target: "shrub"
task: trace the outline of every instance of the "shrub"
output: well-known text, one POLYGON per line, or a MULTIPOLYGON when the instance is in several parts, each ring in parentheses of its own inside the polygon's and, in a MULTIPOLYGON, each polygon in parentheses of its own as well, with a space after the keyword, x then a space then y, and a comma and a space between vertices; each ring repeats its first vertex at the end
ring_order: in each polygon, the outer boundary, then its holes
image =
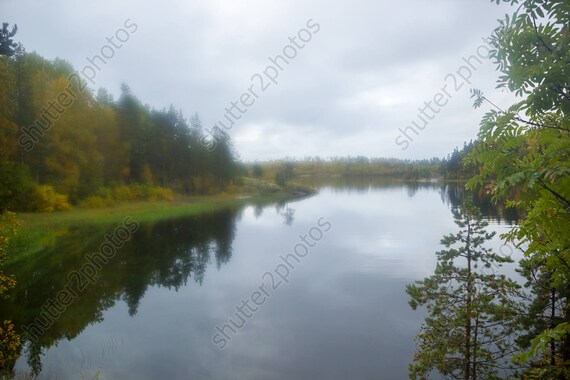
POLYGON ((254 164, 252 167, 252 177, 257 178, 262 178, 264 174, 264 170, 262 166, 259 164, 254 164))
POLYGON ((101 208, 112 205, 114 203, 112 199, 111 198, 94 195, 95 196, 90 196, 88 197, 79 204, 80 207, 89 208, 101 208))
POLYGON ((20 349, 21 343, 19 335, 15 331, 14 326, 12 322, 8 320, 4 320, 2 325, 0 323, 0 347, 3 347, 0 351, 0 370, 5 370, 11 367, 16 360, 19 356, 20 349))
POLYGON ((103 187, 98 189, 95 194, 88 197, 80 203, 80 207, 91 208, 100 208, 109 206, 114 204, 117 202, 140 201, 144 200, 153 201, 165 200, 170 201, 174 200, 174 194, 169 188, 155 187, 150 185, 140 184, 132 184, 130 185, 121 185, 110 188, 103 187))
POLYGON ((249 194, 255 194, 262 193, 260 194, 274 193, 278 192, 283 189, 274 183, 268 181, 260 180, 249 178, 242 178, 243 185, 242 187, 242 191, 249 194))
POLYGON ((171 190, 167 188, 157 187, 148 187, 147 199, 151 201, 163 200, 170 201, 174 200, 174 196, 171 190))
POLYGON ((45 212, 61 211, 66 210, 70 208, 70 206, 67 195, 60 194, 55 191, 52 186, 46 185, 40 186, 34 191, 30 205, 32 211, 45 212))
MULTIPOLYGON (((16 217, 14 213, 6 212, 4 214, 0 214, 0 298, 9 289, 14 287, 16 283, 13 276, 4 274, 1 267, 8 257, 8 244, 15 235, 17 230, 20 225, 20 221, 16 217)), ((0 350, 1 352, 1 345, 0 350)))
POLYGON ((225 193, 230 194, 237 194, 240 192, 240 188, 237 184, 231 183, 225 188, 225 193))
POLYGON ((112 198, 118 201, 128 201, 133 199, 133 193, 130 187, 126 185, 120 185, 113 188, 113 189, 109 191, 112 198))
MULTIPOLYGON (((10 320, 4 320, 0 327, 0 376, 2 371, 11 368, 19 355, 21 343, 20 338, 15 331, 14 326, 10 320)), ((7 212, 0 216, 0 266, 7 258, 8 252, 7 247, 11 239, 16 235, 16 231, 20 224, 14 213, 7 212)), ((4 274, 0 269, 0 296, 6 296, 2 294, 16 285, 14 276, 4 274)))

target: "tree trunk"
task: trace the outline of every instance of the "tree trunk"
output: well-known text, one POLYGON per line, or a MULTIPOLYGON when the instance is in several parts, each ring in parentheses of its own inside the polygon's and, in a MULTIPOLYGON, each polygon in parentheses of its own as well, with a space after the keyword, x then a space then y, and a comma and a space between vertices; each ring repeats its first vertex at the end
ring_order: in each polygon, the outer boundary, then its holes
POLYGON ((477 347, 478 329, 479 323, 478 325, 479 320, 477 316, 475 319, 475 323, 473 335, 474 339, 473 340, 473 345, 472 374, 472 380, 476 380, 477 377, 476 372, 476 367, 477 347))
MULTIPOLYGON (((550 327, 551 329, 555 327, 556 307, 556 290, 552 288, 551 293, 551 306, 550 327)), ((554 339, 551 339, 550 344, 550 363, 552 367, 554 367, 556 363, 556 344, 554 339)))
POLYGON ((471 220, 467 219, 467 227, 468 225, 467 234, 466 244, 467 250, 467 286, 466 309, 465 341, 465 352, 464 375, 465 380, 470 380, 471 360, 471 303, 472 289, 471 266, 471 253, 470 240, 471 226, 470 221, 471 220))
MULTIPOLYGON (((466 380, 470 380, 471 358, 471 347, 470 343, 471 331, 471 304, 470 293, 467 297, 467 315, 465 329, 465 355, 464 378, 466 380)), ((468 293, 470 292, 470 285, 468 285, 468 293)))

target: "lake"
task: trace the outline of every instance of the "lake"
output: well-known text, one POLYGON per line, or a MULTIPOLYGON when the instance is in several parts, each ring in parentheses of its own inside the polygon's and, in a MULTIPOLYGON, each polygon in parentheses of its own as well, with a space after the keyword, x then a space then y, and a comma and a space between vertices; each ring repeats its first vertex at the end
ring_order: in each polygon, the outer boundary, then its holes
MULTIPOLYGON (((460 185, 392 182, 361 179, 304 180, 320 189, 318 195, 285 203, 231 208, 211 214, 139 225, 89 283, 55 319, 25 351, 16 364, 16 373, 40 370, 40 378, 159 379, 404 379, 415 348, 414 338, 425 315, 409 308, 405 285, 433 274, 440 237, 456 230, 450 209, 466 195, 460 185)), ((85 254, 98 251, 117 226, 87 228, 81 226, 64 232, 34 259, 8 265, 4 271, 16 274, 18 282, 11 301, 1 301, 0 319, 12 318, 18 329, 35 322, 45 306, 74 279, 69 274, 85 265, 85 254)), ((478 194, 474 198, 491 222, 489 229, 502 233, 511 229, 517 215, 493 206, 485 196, 478 194)), ((513 252, 496 238, 491 245, 507 255, 513 252)), ((503 270, 513 273, 512 265, 503 270)))

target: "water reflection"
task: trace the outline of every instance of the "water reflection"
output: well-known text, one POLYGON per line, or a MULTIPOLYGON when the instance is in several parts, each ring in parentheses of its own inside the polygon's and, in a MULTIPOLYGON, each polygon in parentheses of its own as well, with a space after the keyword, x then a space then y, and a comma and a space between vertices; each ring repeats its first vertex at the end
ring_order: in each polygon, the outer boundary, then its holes
POLYGON ((493 202, 490 196, 483 187, 473 191, 466 190, 464 183, 449 183, 433 181, 416 181, 410 182, 399 180, 388 179, 379 177, 355 176, 350 177, 342 176, 332 176, 328 177, 303 177, 298 181, 310 186, 327 189, 333 192, 363 194, 371 191, 384 190, 388 191, 404 187, 409 197, 414 197, 418 191, 424 191, 426 190, 439 192, 443 203, 456 208, 466 196, 470 196, 489 220, 499 223, 515 224, 519 217, 519 211, 512 208, 508 208, 503 204, 493 202))
MULTIPOLYGON (((228 209, 198 217, 180 218, 153 224, 144 224, 109 262, 101 272, 96 282, 90 285, 45 332, 36 342, 28 342, 27 355, 31 367, 38 373, 40 366, 39 356, 44 349, 53 345, 61 339, 72 339, 81 333, 89 323, 101 322, 103 311, 112 307, 121 299, 127 304, 130 317, 136 315, 140 302, 148 288, 154 285, 176 290, 192 279, 199 284, 203 282, 207 267, 213 260, 218 269, 230 260, 232 253, 232 243, 234 239, 236 218, 240 214, 240 209, 228 209)), ((11 317, 17 327, 28 326, 40 314, 42 306, 54 298, 67 282, 66 274, 81 267, 84 262, 83 255, 97 250, 103 236, 109 232, 108 228, 75 228, 58 240, 53 248, 37 255, 32 262, 25 260, 6 266, 6 271, 17 275, 17 288, 11 292, 11 299, 1 303, 1 319, 11 317)))
MULTIPOLYGON (((27 342, 24 354, 30 368, 37 373, 41 370, 42 354, 62 340, 74 340, 90 325, 104 322, 104 312, 123 302, 127 305, 128 316, 137 318, 141 302, 150 288, 163 288, 176 292, 185 287, 203 285, 207 272, 212 263, 220 271, 233 258, 237 227, 245 209, 238 207, 196 217, 184 217, 161 222, 144 224, 105 267, 95 283, 89 286, 45 332, 37 341, 27 342)), ((470 195, 490 219, 512 223, 516 220, 516 212, 494 204, 484 192, 467 193, 461 184, 446 184, 423 182, 407 183, 359 177, 351 178, 303 179, 308 184, 334 194, 330 199, 326 197, 310 212, 330 212, 325 207, 336 206, 335 212, 342 216, 335 225, 339 240, 333 249, 341 258, 354 251, 360 243, 366 244, 362 251, 399 251, 399 256, 361 256, 368 263, 377 263, 385 267, 368 266, 371 275, 394 270, 386 266, 387 260, 393 260, 394 268, 403 266, 407 251, 418 251, 423 244, 421 240, 403 239, 396 240, 377 235, 378 228, 383 233, 397 224, 396 215, 388 212, 382 220, 377 215, 357 214, 352 210, 346 213, 335 194, 354 194, 356 203, 366 194, 379 193, 375 200, 382 201, 390 193, 404 192, 402 204, 388 204, 380 207, 399 207, 396 211, 400 216, 404 207, 413 207, 405 198, 415 199, 425 193, 429 195, 429 201, 456 207, 466 195, 470 195), (344 235, 346 231, 359 227, 359 236, 344 235), (371 239, 360 242, 356 238, 366 234, 371 239)), ((51 247, 36 255, 7 265, 4 271, 16 274, 18 282, 9 300, 0 300, 0 320, 11 319, 19 332, 40 315, 43 306, 65 286, 68 272, 82 267, 85 254, 97 251, 105 235, 116 226, 102 227, 77 227, 64 232, 51 247)), ((251 205, 251 214, 255 219, 276 217, 278 224, 290 230, 293 225, 307 220, 306 204, 301 200, 297 207, 293 202, 266 203, 251 205)), ((406 282, 400 278, 397 283, 387 278, 380 278, 386 289, 394 289, 395 296, 400 297, 399 288, 406 282)), ((373 278, 360 275, 346 280, 356 293, 362 283, 373 278)), ((295 239, 297 235, 286 236, 286 232, 273 228, 270 239, 295 239)), ((251 255, 266 256, 264 252, 251 252, 240 250, 235 255, 251 255)), ((408 234, 410 223, 406 218, 401 227, 402 233, 408 234)), ((307 288, 318 285, 313 279, 321 274, 307 278, 307 288)), ((286 309, 291 303, 277 305, 286 309)), ((437 241, 440 236, 439 232, 432 237, 437 241)), ((422 247, 422 250, 431 251, 432 247, 422 247)), ((359 291, 359 297, 370 297, 359 291)), ((417 209, 408 210, 411 216, 417 209)), ((329 265, 336 266, 333 259, 329 265)), ((308 304, 315 301, 307 298, 308 304)))
POLYGON ((519 218, 519 210, 507 207, 502 203, 493 202, 490 195, 486 193, 485 188, 480 188, 476 191, 467 191, 462 184, 443 184, 441 187, 442 201, 457 207, 467 195, 472 197, 474 202, 481 210, 482 214, 494 222, 501 223, 506 223, 512 225, 516 224, 516 223, 519 218))

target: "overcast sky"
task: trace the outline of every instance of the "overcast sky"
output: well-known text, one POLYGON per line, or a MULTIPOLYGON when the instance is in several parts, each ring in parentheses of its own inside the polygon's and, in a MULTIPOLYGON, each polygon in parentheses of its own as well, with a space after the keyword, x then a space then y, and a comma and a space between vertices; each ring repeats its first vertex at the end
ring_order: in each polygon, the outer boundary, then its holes
POLYGON ((257 96, 254 103, 246 108, 229 131, 242 160, 263 160, 286 157, 362 155, 380 157, 417 158, 442 157, 476 135, 479 121, 486 108, 473 110, 469 96, 469 87, 481 88, 499 104, 508 104, 508 96, 494 89, 497 75, 493 62, 472 60, 469 70, 462 58, 485 55, 482 38, 489 36, 509 7, 499 7, 487 0, 376 1, 368 0, 266 1, 182 1, 75 1, 0 0, 1 21, 19 24, 16 40, 23 43, 27 51, 35 51, 49 59, 59 57, 71 62, 77 71, 90 64, 87 58, 99 55, 111 36, 115 45, 111 58, 97 70, 91 88, 104 87, 117 96, 121 82, 127 83, 142 102, 157 108, 173 105, 189 116, 197 111, 207 129, 225 117, 225 109, 251 88, 257 96), (423 127, 418 108, 423 108, 427 124, 406 146, 395 141, 412 120, 423 127), (275 85, 264 74, 276 76, 269 59, 285 53, 295 57, 282 64, 275 85), (431 105, 432 112, 423 102, 432 101, 445 85, 448 92, 437 99, 444 106, 431 105), (464 77, 471 75, 469 84, 457 74, 458 69, 464 77), (125 22, 132 26, 128 31, 125 22))

